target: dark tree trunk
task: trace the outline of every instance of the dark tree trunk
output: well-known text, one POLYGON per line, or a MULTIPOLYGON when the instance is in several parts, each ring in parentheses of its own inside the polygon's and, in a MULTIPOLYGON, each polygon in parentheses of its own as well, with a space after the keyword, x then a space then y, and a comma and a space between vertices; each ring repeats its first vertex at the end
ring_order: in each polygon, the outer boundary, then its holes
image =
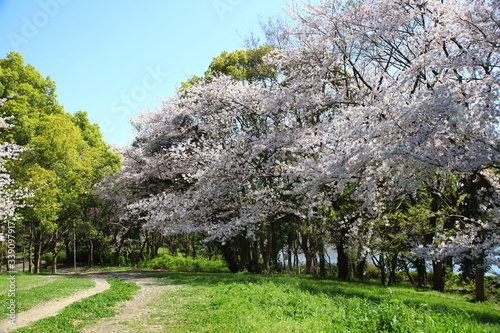
MULTIPOLYGON (((443 292, 445 288, 445 263, 442 259, 441 261, 433 260, 433 284, 432 289, 438 291, 443 292)), ((431 201, 431 210, 434 214, 430 219, 430 225, 432 228, 432 230, 436 230, 437 226, 437 215, 439 211, 440 196, 434 190, 431 193, 432 200, 431 201)))
MULTIPOLYGON (((466 194, 468 194, 467 203, 462 209, 463 211, 463 215, 472 219, 478 219, 482 220, 486 217, 484 217, 480 207, 479 194, 481 190, 486 189, 493 194, 494 190, 491 184, 484 176, 479 173, 477 173, 467 178, 466 194)), ((484 260, 485 255, 484 250, 481 250, 479 254, 474 258, 475 274, 475 300, 479 302, 485 301, 487 300, 485 292, 485 281, 484 277, 485 273, 484 260)), ((482 244, 487 237, 486 232, 483 228, 475 236, 478 243, 482 244)))
POLYGON ((422 288, 426 286, 427 284, 427 274, 425 260, 423 259, 418 259, 414 262, 417 273, 417 287, 422 288))
POLYGON ((386 266, 385 257, 383 253, 380 253, 378 260, 376 256, 371 257, 374 264, 380 271, 380 276, 381 284, 384 285, 385 285, 386 281, 386 266))
POLYGON ((311 245, 313 244, 309 244, 310 239, 309 239, 308 235, 304 234, 302 236, 301 246, 305 256, 306 260, 306 274, 311 275, 315 274, 314 259, 315 255, 315 251, 314 246, 311 245))
POLYGON ((64 245, 66 253, 66 259, 65 264, 69 265, 70 264, 72 263, 73 254, 71 249, 70 244, 69 237, 65 237, 64 245))
POLYGON ((319 273, 321 277, 325 277, 326 275, 326 267, 325 250, 324 245, 323 238, 320 234, 317 237, 317 243, 319 258, 319 273))
POLYGON ((444 292, 445 288, 445 278, 446 266, 444 262, 445 261, 433 261, 433 284, 432 289, 436 291, 444 292))
POLYGON ((221 244, 220 246, 222 254, 224 259, 228 265, 229 270, 234 273, 238 272, 239 270, 239 266, 236 258, 234 252, 231 247, 230 244, 221 244))
POLYGON ((28 269, 29 273, 33 273, 32 252, 32 243, 33 234, 31 226, 30 228, 30 235, 28 249, 28 269))
POLYGON ((94 263, 93 256, 94 258, 94 248, 93 241, 90 237, 89 241, 88 254, 88 265, 89 267, 93 267, 94 263))
POLYGON ((114 266, 119 267, 121 266, 120 257, 121 253, 121 249, 122 245, 121 243, 116 249, 115 247, 114 256, 114 266))
POLYGON ((288 263, 288 267, 289 271, 293 271, 293 263, 292 258, 294 253, 293 252, 293 251, 295 247, 296 234, 294 231, 290 231, 287 236, 287 245, 288 263))
POLYGON ((41 240, 41 236, 40 232, 35 232, 34 247, 34 264, 33 273, 37 274, 40 273, 41 267, 41 258, 42 252, 41 254, 42 247, 41 240))
POLYGON ((393 254, 391 258, 390 264, 390 268, 388 284, 390 286, 396 284, 396 271, 397 267, 398 255, 397 254, 393 254))
POLYGON ((260 246, 263 259, 263 268, 264 270, 268 270, 270 266, 270 262, 273 238, 272 225, 270 222, 266 229, 266 232, 261 234, 260 242, 260 246))
POLYGON ((259 250, 259 244, 257 240, 254 241, 250 243, 251 248, 250 254, 251 252, 250 260, 250 264, 252 268, 252 271, 259 273, 262 271, 261 267, 259 264, 260 253, 259 250))
POLYGON ((244 237, 238 237, 237 239, 240 259, 239 262, 240 267, 245 269, 250 272, 253 272, 253 267, 251 267, 249 258, 250 256, 250 245, 248 240, 244 237))
POLYGON ((484 278, 485 274, 484 259, 484 251, 482 251, 479 255, 479 257, 476 257, 474 261, 475 265, 475 300, 479 302, 486 301, 487 299, 485 291, 485 283, 484 278))
POLYGON ((338 278, 339 280, 343 280, 345 281, 349 280, 350 276, 349 267, 349 262, 348 257, 345 251, 345 246, 344 233, 342 233, 336 247, 337 253, 338 278))
POLYGON ((357 263, 355 272, 356 276, 357 279, 362 280, 364 279, 364 272, 366 264, 366 256, 363 257, 359 259, 357 263))

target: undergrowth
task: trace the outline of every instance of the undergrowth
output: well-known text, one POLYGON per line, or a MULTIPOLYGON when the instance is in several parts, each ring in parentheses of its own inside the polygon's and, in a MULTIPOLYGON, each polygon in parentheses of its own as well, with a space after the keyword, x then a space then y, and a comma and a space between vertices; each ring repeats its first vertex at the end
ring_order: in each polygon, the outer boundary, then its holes
POLYGON ((158 257, 147 262, 142 265, 150 269, 157 269, 174 271, 189 272, 205 272, 218 273, 229 272, 227 265, 224 261, 220 260, 208 260, 200 258, 196 259, 188 257, 170 256, 172 255, 165 254, 165 255, 158 257))

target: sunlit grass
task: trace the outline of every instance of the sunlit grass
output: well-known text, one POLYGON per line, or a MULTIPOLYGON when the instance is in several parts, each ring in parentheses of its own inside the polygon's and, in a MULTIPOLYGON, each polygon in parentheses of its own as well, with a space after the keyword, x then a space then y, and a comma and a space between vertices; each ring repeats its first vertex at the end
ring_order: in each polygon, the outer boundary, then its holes
POLYGON ((472 304, 425 292, 420 292, 408 287, 389 288, 370 284, 352 283, 296 277, 218 274, 172 273, 165 275, 164 282, 177 284, 179 288, 173 288, 149 305, 159 310, 170 309, 169 313, 159 318, 152 318, 156 324, 162 324, 165 332, 379 332, 500 332, 500 312, 487 305, 472 304))
MULTIPOLYGON (((28 310, 36 305, 50 300, 55 298, 69 296, 78 291, 92 288, 96 285, 91 279, 84 277, 63 277, 47 275, 36 275, 17 273, 15 275, 15 289, 16 311, 20 312, 28 310)), ((8 305, 13 297, 9 296, 10 284, 9 275, 0 275, 0 307, 0 318, 6 318, 9 313, 8 305)))

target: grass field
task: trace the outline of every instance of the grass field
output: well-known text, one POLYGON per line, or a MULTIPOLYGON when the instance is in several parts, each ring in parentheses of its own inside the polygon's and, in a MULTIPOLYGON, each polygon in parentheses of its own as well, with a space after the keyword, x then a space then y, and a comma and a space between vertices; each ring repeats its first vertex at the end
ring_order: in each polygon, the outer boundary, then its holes
POLYGON ((163 282, 177 284, 178 288, 172 289, 149 304, 163 315, 149 318, 153 324, 163 325, 165 332, 366 332, 500 332, 500 311, 494 308, 492 304, 475 304, 428 292, 421 292, 409 287, 399 287, 389 288, 367 283, 349 283, 300 277, 189 273, 170 273, 163 276, 163 282))
MULTIPOLYGON (((388 288, 374 283, 360 283, 318 279, 310 277, 252 275, 246 274, 157 272, 151 280, 152 284, 164 287, 160 293, 156 293, 147 304, 147 311, 136 309, 143 315, 130 321, 129 329, 136 328, 138 332, 312 332, 440 332, 500 332, 500 310, 493 304, 487 302, 479 304, 456 298, 452 295, 416 290, 412 287, 398 286, 388 288)), ((42 320, 17 332, 76 332, 99 319, 113 316, 116 304, 130 297, 139 288, 134 284, 115 279, 109 279, 112 286, 109 290, 73 304, 56 316, 42 320)), ((24 275, 20 274, 17 281, 18 287, 18 304, 25 303, 27 308, 51 298, 67 295, 80 289, 89 288, 94 284, 90 279, 65 276, 24 275)), ((5 281, 0 280, 0 288, 8 287, 5 281)))
MULTIPOLYGON (((59 297, 68 296, 78 291, 88 289, 94 287, 95 283, 88 278, 80 277, 67 277, 52 275, 35 275, 20 273, 16 273, 16 289, 15 293, 16 301, 16 308, 17 312, 25 311, 43 302, 59 297)), ((11 298, 8 294, 10 280, 6 279, 10 276, 2 273, 0 280, 0 312, 0 319, 7 318, 9 310, 7 306, 11 298)))
POLYGON ((92 323, 102 318, 111 317, 115 314, 114 306, 119 302, 131 299, 133 293, 140 288, 134 283, 128 283, 118 279, 107 279, 111 285, 110 289, 82 300, 74 303, 66 307, 57 315, 40 320, 33 324, 27 327, 12 331, 17 333, 36 332, 53 333, 51 332, 66 333, 75 333, 80 332, 82 327, 92 323))

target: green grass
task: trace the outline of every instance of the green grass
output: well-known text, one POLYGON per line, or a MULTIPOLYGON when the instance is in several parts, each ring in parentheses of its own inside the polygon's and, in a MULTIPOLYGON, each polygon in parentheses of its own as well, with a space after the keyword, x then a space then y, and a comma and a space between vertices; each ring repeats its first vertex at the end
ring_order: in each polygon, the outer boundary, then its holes
POLYGON ((178 285, 153 301, 149 305, 163 315, 149 318, 150 325, 163 325, 164 332, 353 332, 500 332, 500 311, 494 309, 492 304, 474 304, 453 299, 427 292, 420 292, 408 287, 387 288, 367 283, 354 283, 285 276, 266 276, 235 274, 169 273, 164 275, 164 283, 178 285), (167 313, 163 309, 170 309, 167 313))
POLYGON ((67 333, 76 332, 80 332, 81 328, 94 322, 99 319, 114 316, 116 313, 113 307, 119 302, 131 299, 133 293, 140 288, 136 284, 125 282, 119 279, 109 279, 107 280, 111 285, 110 289, 80 301, 72 304, 67 307, 57 315, 40 320, 30 326, 13 331, 18 333, 29 332, 42 332, 46 333, 57 332, 63 332, 67 333))
MULTIPOLYGON (((88 289, 94 287, 95 283, 88 278, 82 277, 64 277, 49 275, 34 275, 22 273, 16 273, 15 278, 16 292, 15 290, 16 307, 16 311, 20 312, 28 310, 36 305, 50 300, 55 298, 68 296, 78 291, 88 289)), ((0 290, 3 290, 0 294, 0 319, 7 318, 9 310, 7 306, 12 298, 8 294, 10 281, 7 278, 11 275, 3 274, 0 277, 0 290)))

